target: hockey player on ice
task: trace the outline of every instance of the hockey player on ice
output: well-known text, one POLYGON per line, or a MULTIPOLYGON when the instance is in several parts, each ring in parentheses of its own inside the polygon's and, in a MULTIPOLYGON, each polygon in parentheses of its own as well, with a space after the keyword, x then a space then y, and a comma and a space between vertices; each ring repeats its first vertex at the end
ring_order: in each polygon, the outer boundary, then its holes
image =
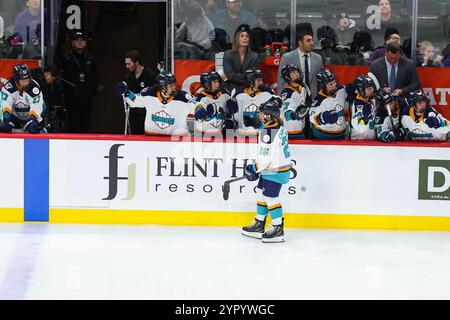
POLYGON ((285 89, 281 93, 281 97, 284 101, 281 114, 287 131, 290 138, 305 138, 305 118, 308 113, 308 109, 305 104, 306 96, 306 89, 302 87, 303 79, 303 75, 300 69, 297 65, 292 64, 282 67, 281 74, 287 85, 285 89))
POLYGON ((124 98, 130 107, 135 108, 146 108, 146 116, 144 124, 146 134, 151 135, 167 135, 184 136, 189 134, 187 123, 187 116, 192 111, 194 104, 194 98, 189 94, 181 90, 177 90, 176 80, 173 74, 166 72, 161 72, 157 77, 157 88, 144 88, 139 95, 131 92, 125 82, 120 82, 116 84, 116 93, 124 98))
POLYGON ((375 121, 377 138, 381 141, 390 143, 395 142, 401 140, 405 138, 406 131, 401 125, 400 120, 400 108, 398 100, 398 97, 393 95, 390 91, 382 90, 376 94, 377 108, 375 121))
POLYGON ((30 70, 26 64, 14 65, 13 72, 13 76, 5 85, 0 92, 0 105, 2 112, 3 123, 0 129, 3 132, 21 131, 32 133, 46 132, 43 128, 42 116, 45 110, 45 104, 43 100, 42 92, 37 82, 32 79, 30 70))
POLYGON ((347 126, 344 114, 344 104, 347 98, 346 89, 338 84, 336 80, 336 76, 328 69, 323 69, 318 72, 317 76, 319 91, 309 111, 309 115, 311 126, 311 134, 313 138, 328 139, 345 139, 345 135, 347 126))
POLYGON ((449 137, 450 128, 448 120, 443 117, 440 113, 430 106, 430 101, 422 91, 418 90, 410 93, 407 105, 403 110, 401 123, 408 132, 408 138, 414 140, 427 140, 446 141, 449 137))
POLYGON ((195 134, 204 135, 221 135, 226 121, 225 115, 227 110, 227 104, 230 99, 230 93, 223 86, 221 76, 215 71, 202 73, 200 76, 200 80, 203 90, 198 95, 196 99, 195 112, 194 114, 195 118, 195 134))
POLYGON ((288 183, 291 166, 290 152, 288 142, 288 135, 286 130, 280 117, 280 110, 282 106, 282 100, 278 97, 273 97, 260 106, 256 117, 245 117, 246 125, 256 128, 259 132, 257 162, 246 166, 245 173, 246 178, 250 181, 254 181, 258 180, 257 191, 257 214, 252 225, 241 228, 243 235, 260 239, 264 242, 280 242, 284 241, 284 221, 282 207, 279 196, 282 185, 288 183), (269 213, 272 220, 270 229, 265 230, 266 218, 269 213))
POLYGON ((376 87, 374 82, 368 75, 360 75, 355 79, 354 84, 357 94, 351 105, 350 136, 352 140, 376 140, 377 138, 375 130, 375 114, 376 108, 375 101, 376 87))
POLYGON ((258 109, 261 104, 269 100, 269 99, 276 94, 269 88, 264 86, 263 74, 260 70, 254 69, 250 69, 245 71, 245 78, 247 82, 247 87, 243 89, 238 89, 233 96, 234 100, 236 100, 238 106, 238 110, 236 110, 236 118, 238 129, 238 133, 243 136, 255 136, 259 133, 257 130, 244 124, 244 116, 253 117, 255 116, 258 109))

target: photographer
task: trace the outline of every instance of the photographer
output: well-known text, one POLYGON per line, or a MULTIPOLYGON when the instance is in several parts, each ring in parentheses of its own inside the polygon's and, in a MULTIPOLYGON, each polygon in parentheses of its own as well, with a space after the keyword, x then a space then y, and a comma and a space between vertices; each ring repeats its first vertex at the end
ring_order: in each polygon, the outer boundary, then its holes
POLYGON ((49 65, 44 68, 36 68, 31 70, 32 77, 39 85, 42 91, 46 107, 45 112, 43 116, 46 128, 48 132, 65 132, 66 116, 66 111, 60 76, 59 68, 55 65, 49 65))

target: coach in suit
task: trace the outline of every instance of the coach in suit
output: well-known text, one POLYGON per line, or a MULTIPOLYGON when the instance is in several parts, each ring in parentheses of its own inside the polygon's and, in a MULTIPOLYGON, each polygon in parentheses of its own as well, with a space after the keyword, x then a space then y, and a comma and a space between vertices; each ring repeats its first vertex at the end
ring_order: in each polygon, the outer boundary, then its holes
POLYGON ((415 65, 411 60, 401 55, 401 48, 399 44, 395 43, 389 43, 386 47, 386 55, 372 62, 369 69, 377 78, 381 88, 384 88, 399 96, 407 97, 410 92, 420 89, 420 82, 415 65))
POLYGON ((233 39, 232 49, 224 53, 223 64, 224 73, 227 79, 224 86, 231 92, 234 89, 243 88, 247 85, 245 77, 245 71, 248 69, 257 68, 258 62, 258 55, 250 49, 249 26, 244 24, 237 29, 233 39))
POLYGON ((277 92, 280 94, 285 87, 285 82, 281 74, 281 69, 286 65, 294 64, 300 67, 303 73, 305 83, 309 89, 310 93, 307 98, 307 102, 311 103, 317 94, 317 74, 323 67, 322 57, 312 51, 314 43, 313 40, 313 35, 312 31, 301 31, 296 34, 296 39, 298 46, 296 50, 283 54, 278 71, 278 77, 277 92))

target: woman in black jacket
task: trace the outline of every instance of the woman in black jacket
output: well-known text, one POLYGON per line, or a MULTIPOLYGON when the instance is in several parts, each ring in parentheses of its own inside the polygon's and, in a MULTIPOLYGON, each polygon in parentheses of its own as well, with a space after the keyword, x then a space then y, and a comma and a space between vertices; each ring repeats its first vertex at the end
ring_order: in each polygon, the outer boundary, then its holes
POLYGON ((227 79, 225 85, 225 86, 230 92, 234 89, 246 87, 246 82, 244 76, 246 69, 257 68, 258 55, 250 49, 249 25, 241 25, 237 30, 233 38, 232 49, 224 53, 223 64, 224 73, 227 79))

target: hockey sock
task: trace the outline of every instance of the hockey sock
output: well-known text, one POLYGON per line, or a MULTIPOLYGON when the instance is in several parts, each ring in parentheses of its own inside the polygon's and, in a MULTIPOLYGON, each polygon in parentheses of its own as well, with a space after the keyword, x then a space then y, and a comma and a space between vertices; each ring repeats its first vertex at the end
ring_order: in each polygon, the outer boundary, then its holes
POLYGON ((274 221, 279 221, 277 220, 278 218, 280 222, 277 224, 281 224, 281 220, 283 212, 282 210, 282 206, 280 202, 278 196, 277 198, 265 197, 269 212, 274 225, 278 223, 274 223, 274 221))
POLYGON ((262 192, 259 188, 258 190, 258 194, 257 209, 257 215, 256 219, 260 221, 264 221, 264 220, 267 215, 269 211, 267 205, 267 204, 264 200, 264 195, 263 197, 262 192))

